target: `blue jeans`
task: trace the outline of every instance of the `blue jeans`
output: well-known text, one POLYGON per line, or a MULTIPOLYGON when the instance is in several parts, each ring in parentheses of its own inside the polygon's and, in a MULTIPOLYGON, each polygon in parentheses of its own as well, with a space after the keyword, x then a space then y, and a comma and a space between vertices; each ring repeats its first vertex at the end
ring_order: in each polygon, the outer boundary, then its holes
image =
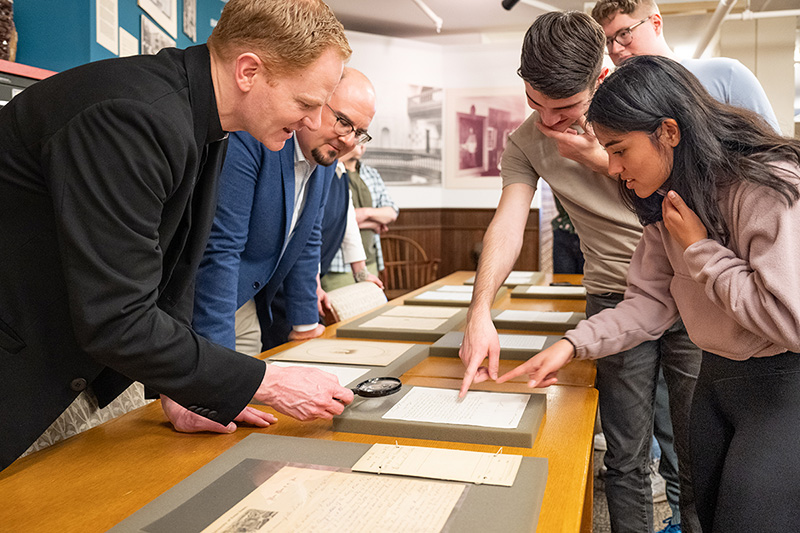
MULTIPOLYGON (((679 319, 659 340, 645 342, 629 350, 597 360, 597 384, 602 425, 607 445, 604 461, 606 467, 605 488, 612 530, 616 533, 647 533, 653 531, 652 494, 649 475, 650 449, 654 423, 654 408, 659 369, 662 369, 669 392, 669 402, 674 433, 674 447, 678 460, 681 491, 680 500, 682 532, 693 533, 700 531, 695 510, 690 474, 688 431, 690 406, 701 360, 701 351, 689 339, 683 324, 679 319)), ((623 294, 587 295, 586 315, 591 316, 607 308, 614 308, 623 298, 623 294)))
POLYGON ((674 447, 674 437, 669 406, 669 395, 663 371, 659 371, 655 400, 654 415, 654 437, 659 450, 660 450, 659 473, 665 481, 667 501, 672 513, 671 524, 681 524, 681 519, 679 497, 680 499, 680 484, 678 460, 674 447))

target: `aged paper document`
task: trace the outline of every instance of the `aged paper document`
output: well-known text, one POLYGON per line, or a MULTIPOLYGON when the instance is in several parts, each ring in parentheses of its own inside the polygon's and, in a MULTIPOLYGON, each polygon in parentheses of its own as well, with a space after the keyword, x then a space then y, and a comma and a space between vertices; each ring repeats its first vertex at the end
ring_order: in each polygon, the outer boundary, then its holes
POLYGON ((438 306, 408 306, 400 305, 393 307, 380 315, 384 317, 399 317, 430 318, 451 318, 463 309, 459 307, 453 308, 438 306))
POLYGON ((540 351, 542 350, 547 339, 547 336, 533 335, 498 334, 500 348, 535 350, 540 351))
POLYGON ((359 471, 384 474, 391 474, 504 486, 512 486, 522 460, 522 456, 459 450, 384 444, 374 444, 366 454, 351 468, 355 471, 359 471))
POLYGON ((345 339, 312 339, 302 344, 271 356, 267 361, 291 361, 346 364, 376 366, 386 366, 415 345, 403 343, 391 343, 372 341, 360 341, 345 339))
POLYGON ((463 492, 466 485, 406 479, 393 477, 340 472, 285 466, 203 531, 207 533, 263 532, 292 533, 368 531, 433 533, 441 531, 463 492))
POLYGON ((340 385, 344 386, 358 379, 368 373, 370 369, 356 367, 332 365, 328 365, 282 361, 270 362, 268 358, 269 364, 284 367, 297 366, 315 368, 335 375, 339 381, 340 385))
POLYGON ((436 329, 445 323, 447 319, 403 317, 378 316, 359 325, 358 328, 377 329, 402 330, 422 330, 431 331, 436 329))
POLYGON ((444 424, 454 424, 501 428, 517 428, 530 396, 526 394, 503 393, 471 391, 462 399, 458 398, 458 390, 432 388, 415 386, 396 404, 385 413, 381 418, 444 424))
POLYGON ((498 314, 496 318, 500 320, 526 322, 561 323, 566 323, 572 316, 572 312, 541 311, 507 310, 505 310, 498 314))

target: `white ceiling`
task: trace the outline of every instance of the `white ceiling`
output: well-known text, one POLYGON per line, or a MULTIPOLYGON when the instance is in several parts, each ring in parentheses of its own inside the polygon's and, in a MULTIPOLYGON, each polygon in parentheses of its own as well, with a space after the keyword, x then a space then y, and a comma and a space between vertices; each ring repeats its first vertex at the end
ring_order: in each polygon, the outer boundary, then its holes
MULTIPOLYGON (((412 0, 325 0, 346 28, 355 31, 398 37, 422 39, 428 40, 437 36, 434 24, 412 0)), ((536 16, 546 11, 527 4, 522 0, 509 11, 501 7, 501 0, 423 0, 426 5, 443 20, 440 38, 485 33, 524 32, 536 16)), ((712 13, 720 1, 676 0, 662 0, 658 2, 663 15, 712 13)), ((751 11, 770 11, 800 8, 800 0, 739 0, 731 13, 741 12, 749 4, 751 11)), ((565 10, 584 10, 585 4, 594 4, 581 0, 532 0, 532 2, 565 10)))

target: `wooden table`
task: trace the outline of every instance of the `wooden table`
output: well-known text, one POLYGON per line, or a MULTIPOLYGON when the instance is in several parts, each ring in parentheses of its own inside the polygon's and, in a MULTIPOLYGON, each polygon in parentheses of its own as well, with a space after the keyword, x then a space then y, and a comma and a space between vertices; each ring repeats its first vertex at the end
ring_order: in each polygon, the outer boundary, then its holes
MULTIPOLYGON (((229 435, 176 433, 168 424, 157 401, 146 406, 17 461, 0 473, 0 530, 18 532, 102 532, 116 524, 253 432, 362 443, 391 443, 495 452, 496 446, 421 440, 334 432, 329 421, 299 422, 281 414, 279 424, 263 429, 244 427, 229 435)), ((504 452, 549 458, 548 478, 537 531, 541 533, 591 531, 592 457, 592 437, 597 406, 597 390, 587 386, 555 386, 535 393, 547 395, 547 411, 533 448, 504 447, 504 452)), ((406 384, 452 388, 459 388, 461 363, 457 358, 441 360, 428 370, 415 368, 403 377, 406 384), (430 375, 443 373, 458 377, 430 375)), ((477 390, 530 392, 522 381, 503 384, 486 383, 473 387, 477 390)), ((333 335, 334 325, 325 335, 333 335)), ((272 409, 256 406, 272 413, 272 409)))

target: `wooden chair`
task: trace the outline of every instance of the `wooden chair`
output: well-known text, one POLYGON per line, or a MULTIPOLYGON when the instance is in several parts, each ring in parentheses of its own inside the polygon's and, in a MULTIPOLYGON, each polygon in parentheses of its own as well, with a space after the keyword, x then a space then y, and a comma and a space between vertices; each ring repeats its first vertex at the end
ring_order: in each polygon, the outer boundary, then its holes
POLYGON ((358 315, 379 307, 387 302, 387 298, 383 291, 372 282, 364 281, 332 290, 327 293, 332 307, 331 312, 326 312, 325 323, 329 325, 358 315))
POLYGON ((440 259, 429 259, 425 251, 419 243, 410 238, 397 235, 381 235, 381 240, 385 269, 382 274, 382 280, 385 286, 386 294, 389 299, 397 298, 436 280, 440 259))

